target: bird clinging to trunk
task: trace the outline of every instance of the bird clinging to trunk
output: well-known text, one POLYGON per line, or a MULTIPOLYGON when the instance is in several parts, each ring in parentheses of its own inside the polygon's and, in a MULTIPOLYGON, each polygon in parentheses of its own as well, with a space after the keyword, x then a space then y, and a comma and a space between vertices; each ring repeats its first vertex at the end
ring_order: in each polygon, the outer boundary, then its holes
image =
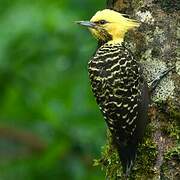
POLYGON ((109 129, 112 135, 112 139, 114 144, 117 149, 122 165, 124 173, 127 175, 129 174, 136 156, 137 148, 140 141, 142 140, 147 122, 147 115, 149 100, 148 89, 147 84, 142 74, 141 66, 130 51, 123 44, 125 33, 129 30, 138 27, 140 24, 136 21, 125 17, 121 14, 112 10, 106 9, 105 10, 99 11, 92 17, 90 21, 79 21, 78 24, 88 27, 94 37, 98 40, 99 46, 94 56, 89 62, 89 66, 88 68, 92 89, 98 105, 103 115, 109 129))

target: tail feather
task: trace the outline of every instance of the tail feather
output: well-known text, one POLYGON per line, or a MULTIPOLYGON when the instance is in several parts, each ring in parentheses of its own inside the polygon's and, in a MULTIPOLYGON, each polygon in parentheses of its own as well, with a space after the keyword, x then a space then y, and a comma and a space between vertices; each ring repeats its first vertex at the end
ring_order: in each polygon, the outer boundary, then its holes
POLYGON ((132 169, 133 164, 136 157, 137 147, 131 146, 120 146, 122 147, 118 148, 118 151, 121 162, 122 163, 123 171, 126 175, 127 176, 129 175, 132 169))

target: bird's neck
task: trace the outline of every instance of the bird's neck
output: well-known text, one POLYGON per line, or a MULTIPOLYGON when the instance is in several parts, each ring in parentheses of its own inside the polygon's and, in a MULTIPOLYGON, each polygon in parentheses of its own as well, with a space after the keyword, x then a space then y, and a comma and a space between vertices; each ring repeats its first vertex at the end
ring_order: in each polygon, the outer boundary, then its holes
POLYGON ((113 39, 107 42, 109 44, 114 44, 112 45, 117 44, 123 44, 121 43, 125 40, 122 38, 115 38, 117 39, 113 39))
POLYGON ((105 44, 111 45, 122 44, 124 40, 123 38, 115 38, 117 39, 112 39, 108 41, 103 41, 99 40, 98 43, 98 47, 100 47, 104 45, 105 44))
POLYGON ((111 39, 109 39, 108 43, 113 44, 121 44, 124 40, 125 34, 127 31, 128 30, 124 30, 119 28, 115 28, 110 31, 112 32, 109 32, 109 33, 111 37, 111 39))

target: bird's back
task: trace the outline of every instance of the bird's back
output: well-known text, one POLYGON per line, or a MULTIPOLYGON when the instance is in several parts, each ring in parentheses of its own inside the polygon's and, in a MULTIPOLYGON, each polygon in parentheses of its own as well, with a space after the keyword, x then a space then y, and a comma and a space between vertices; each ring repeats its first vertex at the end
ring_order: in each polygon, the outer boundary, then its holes
POLYGON ((147 85, 143 78, 140 66, 136 60, 135 60, 130 51, 120 44, 110 44, 106 43, 99 48, 96 52, 94 56, 89 63, 89 75, 91 82, 92 89, 95 96, 97 102, 109 128, 112 134, 113 140, 117 147, 121 160, 123 167, 126 172, 130 169, 136 153, 138 143, 142 138, 144 131, 145 125, 147 121, 148 97, 147 85))

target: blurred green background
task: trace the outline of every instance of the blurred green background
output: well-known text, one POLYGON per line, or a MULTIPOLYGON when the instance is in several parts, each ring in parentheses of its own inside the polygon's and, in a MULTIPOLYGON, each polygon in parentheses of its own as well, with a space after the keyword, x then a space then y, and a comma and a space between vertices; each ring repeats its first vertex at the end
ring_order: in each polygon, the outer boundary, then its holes
POLYGON ((100 157, 101 148, 105 143, 105 124, 96 104, 90 88, 87 70, 87 63, 95 50, 96 46, 96 42, 90 35, 88 31, 73 22, 77 20, 88 20, 97 10, 105 7, 105 0, 98 0, 14 0, 0 0, 0 180, 61 180, 59 179, 68 180, 99 180, 104 179, 104 175, 99 168, 92 166, 94 159, 100 157))

